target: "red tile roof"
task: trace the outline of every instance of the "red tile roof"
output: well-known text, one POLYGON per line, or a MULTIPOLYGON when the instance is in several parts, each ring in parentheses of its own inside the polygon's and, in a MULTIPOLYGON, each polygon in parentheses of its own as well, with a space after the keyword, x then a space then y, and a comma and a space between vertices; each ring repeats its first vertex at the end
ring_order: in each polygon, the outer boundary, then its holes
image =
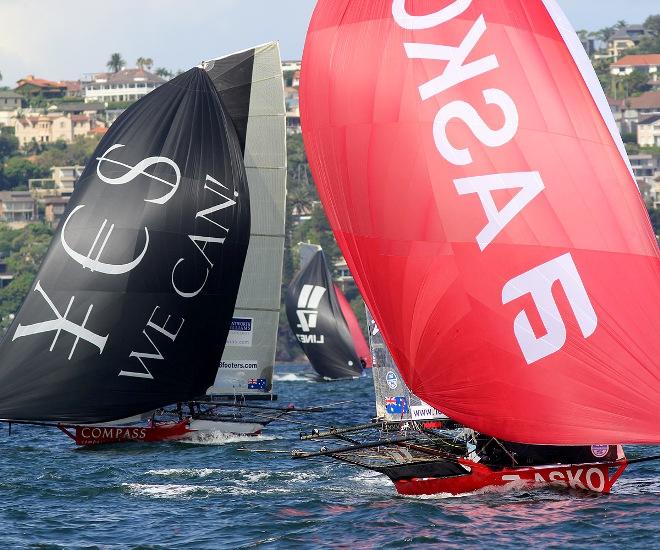
POLYGON ((629 55, 625 56, 617 61, 612 66, 620 67, 633 66, 651 66, 660 65, 660 54, 648 54, 644 55, 629 55))
POLYGON ((44 79, 36 78, 32 75, 28 75, 26 78, 22 79, 17 82, 18 86, 16 87, 20 87, 24 85, 29 84, 42 88, 66 88, 66 85, 61 83, 51 81, 44 79))
POLYGON ((630 108, 637 109, 656 109, 660 110, 660 90, 654 91, 647 92, 637 97, 632 97, 628 99, 626 103, 630 108))

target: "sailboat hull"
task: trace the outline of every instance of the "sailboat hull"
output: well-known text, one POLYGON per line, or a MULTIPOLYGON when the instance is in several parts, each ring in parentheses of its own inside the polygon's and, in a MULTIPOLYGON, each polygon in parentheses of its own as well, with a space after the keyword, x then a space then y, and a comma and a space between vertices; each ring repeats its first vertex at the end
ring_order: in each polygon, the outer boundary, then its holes
POLYGON ((404 479, 393 479, 397 492, 403 495, 427 495, 446 494, 457 495, 492 489, 509 487, 514 488, 527 488, 549 486, 563 487, 599 493, 608 494, 627 466, 627 460, 605 463, 590 463, 571 465, 555 465, 513 468, 493 469, 488 466, 466 460, 460 460, 459 463, 465 472, 445 477, 415 477, 404 479))
POLYGON ((180 439, 191 433, 189 426, 189 419, 181 420, 183 421, 159 423, 146 425, 120 426, 102 425, 92 426, 74 426, 74 432, 69 431, 68 427, 60 426, 61 430, 75 441, 76 445, 85 446, 114 443, 121 443, 129 441, 144 442, 154 442, 180 439))

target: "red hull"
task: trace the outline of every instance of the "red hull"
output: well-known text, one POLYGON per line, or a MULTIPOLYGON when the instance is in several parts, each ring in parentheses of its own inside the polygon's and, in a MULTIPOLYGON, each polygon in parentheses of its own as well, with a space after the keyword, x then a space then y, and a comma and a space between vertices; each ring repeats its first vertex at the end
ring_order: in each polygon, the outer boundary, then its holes
POLYGON ((179 439, 190 433, 189 427, 189 419, 177 422, 159 423, 147 426, 75 426, 75 434, 71 433, 66 427, 60 426, 61 430, 74 440, 77 445, 84 446, 132 441, 143 442, 154 442, 179 439))
POLYGON ((530 487, 547 486, 555 486, 578 489, 607 494, 626 468, 628 462, 624 460, 611 463, 584 464, 564 466, 560 465, 501 469, 496 471, 484 465, 461 459, 462 464, 470 468, 470 472, 460 476, 441 478, 414 478, 394 482, 398 493, 405 495, 464 494, 491 488, 504 487, 510 484, 515 487, 524 486, 530 487))

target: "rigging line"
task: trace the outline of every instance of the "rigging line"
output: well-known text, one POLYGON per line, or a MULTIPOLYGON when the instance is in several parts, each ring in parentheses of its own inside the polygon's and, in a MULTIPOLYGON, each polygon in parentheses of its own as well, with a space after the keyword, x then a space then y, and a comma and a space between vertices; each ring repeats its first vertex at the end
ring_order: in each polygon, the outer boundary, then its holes
POLYGON ((654 461, 660 461, 660 455, 652 455, 654 456, 645 457, 634 459, 626 459, 627 464, 635 464, 654 461))

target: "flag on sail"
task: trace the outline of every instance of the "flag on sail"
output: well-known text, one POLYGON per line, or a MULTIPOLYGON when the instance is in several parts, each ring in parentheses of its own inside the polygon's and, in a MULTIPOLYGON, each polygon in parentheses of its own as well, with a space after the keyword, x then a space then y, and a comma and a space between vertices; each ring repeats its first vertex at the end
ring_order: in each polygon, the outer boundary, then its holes
POLYGON ((344 257, 410 390, 460 423, 504 439, 539 444, 660 443, 660 258, 656 240, 605 97, 581 44, 554 0, 456 0, 448 2, 425 0, 319 0, 309 28, 302 65, 301 112, 306 150, 320 196, 344 257))
POLYGON ((41 420, 86 423, 121 419, 203 394, 212 382, 231 323, 250 234, 250 200, 240 143, 234 125, 205 70, 196 67, 164 84, 127 109, 104 136, 77 184, 71 201, 27 297, 0 346, 0 419, 41 420))
POLYGON ((387 397, 385 401, 386 410, 388 414, 404 414, 408 413, 408 407, 407 402, 405 397, 396 396, 398 397, 387 397))

